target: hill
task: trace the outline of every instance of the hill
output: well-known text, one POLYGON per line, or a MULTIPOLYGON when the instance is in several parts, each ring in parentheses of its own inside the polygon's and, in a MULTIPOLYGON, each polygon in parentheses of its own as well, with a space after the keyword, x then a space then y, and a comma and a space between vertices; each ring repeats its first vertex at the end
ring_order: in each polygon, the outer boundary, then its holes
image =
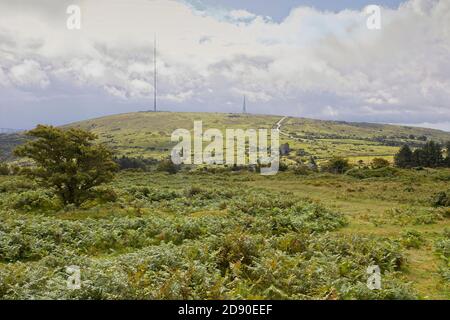
MULTIPOLYGON (((290 117, 285 119, 281 124, 281 143, 289 143, 295 154, 304 157, 313 155, 320 159, 325 159, 336 155, 348 157, 353 161, 364 160, 378 156, 390 158, 397 152, 399 146, 406 143, 412 146, 419 146, 429 139, 441 142, 450 140, 450 133, 432 129, 365 123, 356 123, 316 120, 290 117)), ((203 113, 138 112, 104 117, 71 124, 68 127, 77 127, 92 131, 119 154, 128 156, 159 157, 168 154, 173 145, 170 141, 170 135, 175 129, 182 128, 192 130, 194 120, 202 120, 204 129, 213 128, 224 130, 228 128, 256 129, 263 128, 271 129, 283 118, 279 116, 238 114, 203 113)))
MULTIPOLYGON (((383 157, 391 160, 400 145, 406 143, 413 147, 419 146, 429 140, 444 142, 450 140, 450 133, 432 129, 368 123, 356 123, 337 121, 327 121, 290 117, 284 119, 281 123, 281 143, 288 143, 293 150, 291 157, 305 157, 314 156, 321 160, 336 156, 342 156, 347 157, 354 162, 361 160, 368 161, 374 157, 383 157)), ((167 156, 174 144, 170 140, 171 133, 176 129, 181 128, 192 130, 194 121, 202 119, 204 129, 217 128, 223 131, 227 128, 257 129, 262 128, 271 129, 284 117, 279 116, 263 115, 209 113, 141 112, 137 112, 103 117, 70 124, 64 127, 75 127, 85 129, 96 133, 101 141, 107 144, 119 155, 126 155, 132 157, 159 158, 167 156)), ((23 135, 19 133, 12 134, 0 134, 0 156, 4 159, 11 159, 11 152, 13 148, 24 141, 23 135)))

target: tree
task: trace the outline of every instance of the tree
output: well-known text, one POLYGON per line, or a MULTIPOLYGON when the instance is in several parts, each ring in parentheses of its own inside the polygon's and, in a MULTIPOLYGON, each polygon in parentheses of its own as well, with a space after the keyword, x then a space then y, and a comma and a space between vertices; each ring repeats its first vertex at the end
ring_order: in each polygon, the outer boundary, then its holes
POLYGON ((444 159, 445 165, 446 167, 450 167, 450 141, 448 141, 445 145, 446 152, 446 156, 445 161, 444 159))
POLYGON ((409 168, 413 166, 414 166, 413 159, 413 153, 409 146, 407 145, 403 145, 395 156, 394 158, 394 162, 397 167, 404 168, 409 168))
POLYGON ((371 162, 371 167, 374 169, 378 169, 388 167, 390 166, 390 162, 387 160, 383 158, 374 158, 371 162))
POLYGON ((112 153, 103 145, 94 143, 97 137, 92 133, 79 129, 64 130, 50 126, 39 125, 34 129, 27 132, 27 136, 35 138, 25 144, 16 148, 15 152, 16 156, 26 157, 34 160, 36 167, 29 169, 26 173, 37 179, 39 183, 45 186, 54 188, 56 193, 60 197, 64 204, 72 204, 79 206, 92 195, 92 188, 112 180, 117 167, 113 160, 112 153))
POLYGON ((438 167, 443 165, 443 162, 442 147, 440 144, 433 141, 428 141, 422 148, 422 162, 419 163, 419 165, 429 167, 438 167))
POLYGON ((336 174, 342 174, 349 170, 351 167, 348 160, 340 157, 334 157, 328 161, 325 165, 323 169, 328 172, 336 174))

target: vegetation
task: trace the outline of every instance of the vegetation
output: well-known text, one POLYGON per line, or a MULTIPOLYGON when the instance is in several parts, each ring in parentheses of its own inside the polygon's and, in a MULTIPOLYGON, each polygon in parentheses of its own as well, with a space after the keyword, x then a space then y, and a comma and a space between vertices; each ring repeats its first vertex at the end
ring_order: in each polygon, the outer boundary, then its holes
POLYGON ((8 175, 10 174, 10 170, 8 165, 3 163, 0 163, 0 175, 8 175))
POLYGON ((331 159, 323 166, 323 171, 332 173, 337 174, 342 174, 349 170, 351 167, 348 160, 341 157, 335 157, 331 159))
POLYGON ((37 179, 42 185, 53 188, 64 204, 73 204, 78 206, 88 199, 93 188, 112 180, 116 166, 112 159, 112 153, 102 145, 97 145, 92 142, 97 138, 94 134, 78 129, 63 130, 49 126, 39 126, 26 134, 34 139, 17 148, 15 152, 17 156, 31 158, 36 166, 26 172, 31 176, 37 179))
POLYGON ((362 180, 343 175, 333 176, 313 172, 301 178, 289 171, 274 177, 266 177, 243 171, 239 173, 226 172, 214 174, 184 171, 174 175, 155 172, 139 172, 124 171, 113 183, 101 187, 116 194, 107 201, 99 198, 86 202, 79 208, 60 208, 58 199, 51 190, 41 187, 20 176, 8 176, 0 179, 0 297, 10 299, 29 298, 110 299, 238 299, 242 298, 287 299, 406 299, 422 297, 449 297, 441 273, 431 277, 428 266, 409 259, 411 253, 440 261, 440 255, 433 255, 427 246, 434 243, 434 233, 449 227, 449 215, 427 206, 432 193, 430 186, 443 187, 447 182, 435 180, 441 172, 404 171, 387 181, 382 178, 362 180), (371 292, 366 285, 366 268, 373 264, 379 265, 383 273, 383 290, 371 292), (64 284, 68 275, 64 268, 69 265, 81 266, 82 274, 82 289, 69 291, 64 284), (413 194, 406 190, 410 179, 420 183, 413 194), (411 205, 411 209, 403 211, 404 205, 411 205), (382 211, 393 206, 395 211, 382 211), (402 229, 407 224, 408 233, 402 229))
MULTIPOLYGON (((192 128, 192 121, 200 114, 139 113, 96 119, 64 128, 38 127, 27 139, 28 143, 19 148, 17 156, 24 157, 8 163, 8 175, 0 175, 0 299, 437 299, 450 299, 449 243, 450 225, 449 195, 450 169, 444 168, 447 149, 441 147, 443 165, 438 168, 405 169, 395 161, 396 167, 390 166, 401 145, 408 144, 412 160, 416 149, 431 155, 438 145, 450 140, 449 135, 435 130, 364 124, 353 124, 288 118, 281 129, 292 136, 282 136, 293 150, 282 159, 282 171, 275 176, 260 176, 257 167, 227 166, 174 166, 167 156, 172 145, 168 139, 172 128, 192 128), (367 267, 378 264, 382 273, 382 290, 370 290, 367 286, 367 267), (82 284, 80 289, 68 290, 66 266, 80 266, 82 284), (80 192, 72 201, 64 199, 56 181, 74 182, 80 192), (85 185, 98 170, 106 175, 94 185, 85 185), (114 156, 101 144, 96 144, 95 135, 113 151, 114 156), (114 175, 116 166, 123 170, 114 175)), ((204 116, 204 128, 271 128, 280 117, 212 114, 204 116)), ((416 167, 411 161, 405 168, 416 167)))
POLYGON ((137 158, 133 158, 129 157, 122 155, 124 156, 118 157, 117 156, 114 160, 118 165, 120 170, 137 169, 144 170, 148 170, 150 166, 154 165, 158 163, 158 161, 154 159, 146 159, 141 157, 137 158))
POLYGON ((397 167, 404 168, 409 168, 414 166, 413 159, 413 153, 409 146, 407 145, 403 145, 399 151, 395 156, 394 158, 395 164, 397 167))
POLYGON ((447 155, 446 159, 443 156, 444 151, 442 145, 433 141, 429 141, 423 146, 412 151, 407 145, 404 145, 395 156, 395 162, 396 166, 403 168, 420 167, 427 167, 432 168, 449 166, 450 162, 450 157, 447 155))
POLYGON ((179 166, 175 165, 170 158, 168 158, 159 162, 158 167, 157 165, 157 170, 161 172, 166 172, 170 174, 176 174, 179 170, 180 169, 179 166))
POLYGON ((383 168, 388 167, 390 166, 390 162, 387 160, 383 158, 374 158, 371 163, 371 167, 374 169, 379 169, 383 168))

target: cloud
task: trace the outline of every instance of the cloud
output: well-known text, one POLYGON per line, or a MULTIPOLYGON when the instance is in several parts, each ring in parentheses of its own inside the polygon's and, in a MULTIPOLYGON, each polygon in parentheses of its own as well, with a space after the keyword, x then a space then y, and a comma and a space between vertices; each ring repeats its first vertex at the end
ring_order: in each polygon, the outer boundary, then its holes
POLYGON ((50 82, 48 77, 46 73, 42 68, 38 62, 31 60, 25 60, 19 64, 15 65, 10 68, 9 75, 10 80, 16 85, 20 87, 37 86, 41 88, 44 88, 48 86, 50 82))
POLYGON ((257 17, 256 16, 256 15, 246 10, 233 10, 229 12, 229 16, 231 19, 238 20, 251 20, 257 17))
MULTIPOLYGON (((72 101, 84 101, 86 94, 91 95, 98 113, 110 113, 112 101, 131 111, 153 102, 153 36, 157 33, 158 49, 158 79, 160 106, 174 110, 239 111, 244 94, 248 99, 248 108, 251 112, 282 114, 340 120, 406 123, 440 123, 450 120, 450 2, 446 0, 410 0, 396 9, 382 8, 382 30, 370 31, 366 26, 367 17, 363 11, 347 10, 335 13, 301 7, 293 9, 286 19, 278 23, 244 10, 224 12, 200 10, 180 2, 167 0, 101 0, 80 2, 82 17, 82 30, 69 32, 66 27, 66 7, 76 1, 42 1, 39 6, 33 0, 26 0, 12 4, 0 3, 0 87, 4 93, 22 91, 13 101, 9 97, 5 124, 23 113, 24 97, 30 102, 30 96, 46 97, 46 105, 39 104, 39 108, 53 109, 63 95, 72 101)), ((47 121, 67 119, 62 108, 47 121)))

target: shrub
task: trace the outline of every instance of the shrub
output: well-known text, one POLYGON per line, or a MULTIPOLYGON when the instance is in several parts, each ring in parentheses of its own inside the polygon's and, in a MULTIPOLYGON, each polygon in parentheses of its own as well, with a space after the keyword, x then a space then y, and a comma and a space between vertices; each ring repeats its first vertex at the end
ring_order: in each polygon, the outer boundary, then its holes
POLYGON ((289 167, 288 166, 285 162, 281 161, 279 163, 279 170, 280 172, 284 172, 288 170, 289 167))
POLYGON ((186 189, 185 193, 186 197, 190 197, 189 198, 193 197, 197 195, 210 195, 210 191, 204 189, 198 186, 192 186, 187 189, 186 189))
POLYGON ((116 192, 113 188, 109 187, 97 187, 93 189, 93 193, 92 196, 96 199, 103 203, 114 202, 118 201, 118 196, 116 192))
POLYGON ((418 208, 411 207, 403 209, 395 208, 387 210, 385 214, 387 215, 388 219, 392 224, 404 226, 405 225, 424 225, 433 224, 443 219, 445 213, 437 209, 424 209, 418 208))
POLYGON ((26 190, 34 189, 36 188, 36 184, 32 181, 17 177, 13 177, 15 178, 8 179, 8 180, 1 183, 0 184, 0 192, 20 192, 26 190))
POLYGON ((399 173, 398 169, 391 167, 383 167, 378 169, 358 168, 353 168, 346 172, 346 176, 347 175, 360 179, 378 178, 389 177, 393 177, 398 175, 399 173))
POLYGON ((340 157, 335 157, 331 159, 323 166, 323 171, 332 173, 337 174, 342 174, 351 169, 351 165, 349 163, 348 159, 347 159, 340 157))
POLYGON ((313 172, 308 166, 301 164, 297 164, 293 169, 294 174, 299 175, 309 175, 313 173, 313 172))
POLYGON ((218 267, 223 273, 237 263, 242 264, 248 266, 252 263, 253 259, 259 255, 258 245, 258 241, 254 238, 244 233, 233 233, 228 235, 221 239, 220 244, 219 251, 217 255, 217 261, 218 267))
POLYGON ((0 163, 0 175, 8 175, 10 174, 10 170, 8 165, 6 164, 0 163))
POLYGON ((132 158, 124 156, 121 156, 123 157, 113 159, 115 160, 115 161, 119 166, 120 170, 134 169, 138 169, 147 170, 147 166, 153 165, 157 163, 157 160, 153 159, 136 158, 132 158))
POLYGON ((35 211, 56 210, 61 208, 60 204, 57 198, 49 192, 29 190, 15 195, 12 199, 12 208, 27 211, 35 211))
POLYGON ((450 205, 450 195, 445 192, 441 191, 441 192, 436 193, 432 196, 431 201, 431 205, 435 207, 449 207, 450 205))
POLYGON ((414 230, 410 230, 402 233, 401 238, 401 243, 407 248, 412 248, 419 249, 425 242, 425 240, 420 232, 414 230))
POLYGON ((443 262, 439 270, 439 272, 444 280, 447 286, 450 282, 450 229, 445 229, 444 233, 442 237, 436 241, 435 246, 435 251, 442 261, 443 262))
POLYGON ((176 174, 180 169, 180 167, 179 166, 174 164, 170 158, 160 161, 157 167, 157 171, 164 172, 166 172, 170 174, 176 174))
POLYGON ((374 158, 371 163, 371 167, 374 169, 378 169, 388 167, 390 166, 390 162, 387 160, 383 158, 374 158))

